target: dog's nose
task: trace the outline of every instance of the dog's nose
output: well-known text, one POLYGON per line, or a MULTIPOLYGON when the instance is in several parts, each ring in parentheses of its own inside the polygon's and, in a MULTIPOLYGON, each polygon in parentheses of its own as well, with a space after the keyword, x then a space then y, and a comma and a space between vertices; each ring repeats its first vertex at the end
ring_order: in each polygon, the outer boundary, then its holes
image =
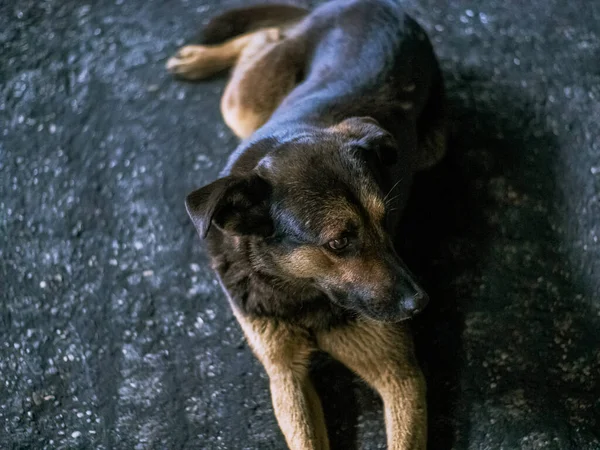
POLYGON ((424 309, 428 303, 429 300, 427 295, 423 292, 415 292, 414 294, 408 295, 404 297, 401 301, 401 308, 408 314, 412 316, 416 315, 424 309))

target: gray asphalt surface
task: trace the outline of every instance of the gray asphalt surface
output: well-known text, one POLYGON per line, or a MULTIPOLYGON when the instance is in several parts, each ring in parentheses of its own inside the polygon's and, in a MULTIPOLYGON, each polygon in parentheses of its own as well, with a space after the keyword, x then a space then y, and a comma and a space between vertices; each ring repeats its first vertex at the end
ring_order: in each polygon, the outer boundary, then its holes
MULTIPOLYGON (((266 376, 251 354, 207 264, 205 253, 185 212, 182 200, 188 192, 214 179, 237 141, 219 118, 218 106, 224 79, 193 85, 172 80, 163 68, 167 57, 196 34, 205 18, 239 2, 111 0, 5 0, 0 3, 0 433, 1 449, 282 449, 286 447, 273 417, 266 376)), ((419 351, 429 382, 431 448, 600 450, 600 2, 587 0, 473 1, 410 0, 407 7, 430 32, 447 80, 453 120, 452 153, 441 167, 419 177, 406 221, 403 254, 431 292, 432 304, 415 323, 419 351)), ((375 394, 340 366, 324 359, 316 360, 314 374, 324 398, 333 449, 385 448, 381 405, 375 394)))

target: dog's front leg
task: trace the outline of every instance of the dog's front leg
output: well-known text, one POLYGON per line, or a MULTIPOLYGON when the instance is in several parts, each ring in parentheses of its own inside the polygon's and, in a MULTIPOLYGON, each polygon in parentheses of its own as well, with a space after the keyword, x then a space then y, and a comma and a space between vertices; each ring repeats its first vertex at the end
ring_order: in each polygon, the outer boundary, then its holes
POLYGON ((425 392, 425 383, 420 369, 414 368, 395 375, 381 384, 378 390, 384 401, 386 429, 389 450, 425 450, 427 446, 427 418, 425 392))
POLYGON ((388 450, 426 450, 427 431, 426 388, 422 373, 415 359, 412 342, 412 336, 405 326, 397 324, 388 324, 364 320, 359 320, 355 324, 321 333, 318 337, 318 346, 330 354, 359 375, 379 393, 384 403, 386 430, 388 445, 388 450))
POLYGON ((248 318, 235 313, 253 351, 264 367, 269 377, 272 402, 278 423, 291 450, 329 450, 329 444, 320 400, 310 380, 308 371, 310 356, 316 348, 316 344, 307 331, 269 318, 248 318))
POLYGON ((289 448, 293 450, 329 450, 329 445, 320 401, 305 368, 273 367, 267 369, 270 379, 270 386, 273 405, 278 423, 286 439, 289 448))

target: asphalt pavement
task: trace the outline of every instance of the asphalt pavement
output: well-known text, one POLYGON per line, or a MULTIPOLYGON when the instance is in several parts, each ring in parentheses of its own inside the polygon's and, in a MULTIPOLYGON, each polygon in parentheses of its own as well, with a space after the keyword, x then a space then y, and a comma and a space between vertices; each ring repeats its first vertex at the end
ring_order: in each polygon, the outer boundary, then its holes
MULTIPOLYGON (((221 120, 218 107, 225 79, 194 84, 173 80, 163 68, 168 56, 195 36, 208 17, 242 1, 42 0, 3 0, 0 11, 0 449, 285 449, 269 400, 268 381, 259 363, 254 359, 207 264, 206 255, 182 203, 188 192, 215 179, 237 141, 221 120)), ((420 358, 429 383, 430 448, 599 450, 600 438, 600 2, 588 0, 408 0, 407 7, 430 33, 446 78, 452 118, 451 152, 442 166, 419 176, 404 225, 403 255, 431 293, 431 305, 414 323, 420 358)), ((378 397, 340 365, 318 357, 312 373, 323 396, 333 449, 385 449, 383 418, 378 397)))

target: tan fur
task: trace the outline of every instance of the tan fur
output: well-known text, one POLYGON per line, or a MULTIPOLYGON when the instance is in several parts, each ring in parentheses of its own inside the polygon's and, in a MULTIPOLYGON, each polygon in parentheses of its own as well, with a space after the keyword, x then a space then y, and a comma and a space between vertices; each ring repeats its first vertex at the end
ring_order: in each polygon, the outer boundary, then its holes
POLYGON ((345 201, 336 201, 332 202, 322 202, 329 211, 320 231, 320 240, 323 242, 338 239, 345 230, 348 222, 360 223, 360 218, 355 208, 345 201))
POLYGON ((366 208, 371 220, 373 224, 380 224, 383 219, 385 215, 385 205, 382 199, 367 192, 361 192, 361 197, 362 203, 366 208))
POLYGON ((424 379, 414 355, 411 336, 405 326, 397 324, 386 324, 364 319, 348 327, 335 329, 317 334, 317 343, 319 347, 344 364, 360 376, 381 395, 384 405, 388 450, 425 449, 427 424, 426 405, 426 387, 424 379))
POLYGON ((253 39, 256 33, 251 33, 231 40, 221 45, 214 46, 192 45, 188 45, 183 47, 172 57, 167 62, 166 67, 172 73, 185 79, 192 80, 197 80, 206 78, 231 67, 236 63, 241 53, 253 39))
POLYGON ((263 365, 269 377, 272 402, 276 417, 290 450, 329 450, 329 443, 321 403, 308 374, 308 370, 311 354, 317 349, 315 339, 304 329, 265 318, 247 318, 234 308, 234 312, 255 355, 263 365))
POLYGON ((301 278, 311 278, 320 273, 328 273, 335 270, 335 262, 323 252, 321 248, 309 245, 305 245, 295 249, 279 261, 280 265, 289 273, 301 278))
POLYGON ((257 129, 264 124, 286 95, 294 88, 302 56, 302 49, 297 46, 293 38, 292 24, 282 28, 269 28, 261 29, 214 46, 204 46, 192 45, 183 47, 178 53, 167 62, 167 70, 183 78, 193 80, 205 78, 230 67, 234 67, 221 101, 221 112, 226 123, 238 137, 243 139, 248 137, 257 129))
POLYGON ((381 262, 377 257, 343 258, 343 259, 328 255, 325 250, 317 246, 309 245, 304 245, 293 250, 278 262, 291 274, 299 278, 309 278, 319 275, 346 283, 355 283, 381 285, 388 276, 381 262))
POLYGON ((236 316, 254 353, 263 365, 269 377, 272 400, 276 417, 291 450, 327 450, 329 446, 321 404, 308 375, 309 358, 316 349, 323 350, 355 372, 381 395, 384 405, 388 450, 425 449, 427 422, 425 403, 426 386, 414 355, 411 338, 406 327, 399 324, 388 324, 362 319, 349 326, 318 332, 315 337, 305 329, 265 318, 249 318, 235 310, 236 316))
POLYGON ((221 104, 221 111, 225 121, 239 138, 247 138, 257 129, 265 123, 282 100, 293 88, 296 83, 296 70, 293 63, 294 59, 289 45, 281 45, 283 38, 281 30, 273 28, 257 32, 242 53, 239 60, 234 69, 223 96, 221 104))

